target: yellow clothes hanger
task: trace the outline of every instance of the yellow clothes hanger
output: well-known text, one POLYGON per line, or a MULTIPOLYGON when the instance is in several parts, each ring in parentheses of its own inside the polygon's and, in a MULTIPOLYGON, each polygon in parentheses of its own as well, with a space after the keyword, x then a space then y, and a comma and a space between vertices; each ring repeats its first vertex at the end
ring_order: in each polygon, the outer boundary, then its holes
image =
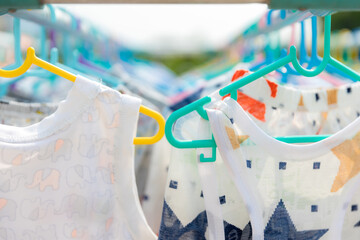
MULTIPOLYGON (((29 47, 27 51, 27 56, 22 65, 16 69, 12 70, 6 70, 0 69, 0 77, 9 78, 14 78, 19 76, 23 74, 30 68, 32 64, 36 65, 51 72, 72 82, 75 82, 76 78, 74 74, 68 72, 41 59, 36 56, 34 48, 29 47)), ((148 116, 156 120, 159 126, 159 130, 154 136, 150 137, 136 137, 134 140, 134 144, 139 145, 144 145, 153 144, 159 141, 163 137, 165 129, 165 120, 161 114, 153 110, 141 105, 139 111, 139 112, 148 116)))

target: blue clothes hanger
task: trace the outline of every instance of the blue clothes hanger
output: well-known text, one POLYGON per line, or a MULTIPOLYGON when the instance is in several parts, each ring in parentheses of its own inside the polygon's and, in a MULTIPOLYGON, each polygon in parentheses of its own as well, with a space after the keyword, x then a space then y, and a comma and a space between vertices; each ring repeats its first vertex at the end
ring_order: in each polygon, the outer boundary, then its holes
MULTIPOLYGON (((322 58, 318 56, 317 47, 317 20, 316 16, 314 16, 311 18, 312 26, 312 46, 311 55, 310 59, 308 63, 308 67, 309 69, 319 65, 322 61, 322 58)), ((349 79, 353 81, 357 81, 357 79, 351 76, 331 65, 329 65, 326 67, 326 71, 331 74, 336 74, 344 78, 345 78, 349 79)))
MULTIPOLYGON (((272 63, 278 58, 274 56, 276 51, 280 52, 279 58, 280 57, 281 58, 286 56, 287 54, 287 50, 285 49, 280 50, 280 40, 278 35, 278 47, 274 49, 273 50, 270 43, 270 39, 271 38, 267 37, 267 43, 264 50, 265 50, 265 58, 263 62, 261 62, 250 68, 250 71, 254 72, 255 71, 259 70, 259 69, 272 63)), ((276 69, 276 70, 279 74, 280 72, 281 78, 279 79, 281 83, 285 83, 288 81, 288 77, 291 75, 300 75, 288 64, 285 65, 285 66, 280 69, 276 69)), ((269 10, 268 14, 267 15, 267 26, 270 26, 272 21, 271 20, 271 16, 274 11, 275 10, 269 10)), ((280 15, 281 19, 285 19, 286 15, 286 11, 284 10, 280 10, 280 15)), ((302 51, 302 46, 300 46, 300 51, 302 51)))
MULTIPOLYGON (((98 66, 93 63, 89 61, 87 65, 82 64, 79 60, 81 56, 77 49, 72 50, 69 40, 69 33, 64 33, 63 41, 64 55, 64 63, 69 66, 76 70, 100 79, 107 85, 111 87, 115 87, 119 85, 120 81, 119 77, 116 77, 106 72, 109 70, 102 67, 98 66)), ((71 13, 64 9, 60 9, 65 13, 68 14, 71 19, 71 25, 73 30, 76 31, 78 28, 78 22, 74 16, 71 13)))
MULTIPOLYGON (((289 63, 291 62, 298 73, 307 77, 313 77, 325 70, 326 66, 330 65, 345 73, 360 82, 360 75, 345 65, 333 58, 330 54, 331 17, 331 15, 325 16, 324 39, 324 56, 321 63, 314 69, 309 70, 302 67, 299 62, 296 55, 297 50, 295 46, 291 46, 288 55, 257 71, 237 81, 235 81, 227 86, 219 90, 219 95, 223 97, 229 94, 235 101, 237 98, 238 89, 289 63)), ((215 152, 217 145, 213 138, 212 139, 192 140, 191 141, 185 140, 179 140, 175 138, 172 131, 175 121, 181 117, 195 111, 204 119, 209 120, 204 106, 212 101, 211 97, 206 96, 172 113, 167 120, 165 130, 165 134, 170 144, 178 148, 212 148, 213 155, 208 159, 204 155, 200 155, 200 161, 205 162, 211 162, 216 160, 215 152)), ((316 135, 312 136, 293 136, 281 137, 275 138, 280 141, 291 143, 316 142, 324 139, 328 137, 327 135, 316 135)))
MULTIPOLYGON (((266 35, 267 37, 267 44, 266 44, 264 49, 265 53, 265 60, 251 67, 249 70, 253 72, 258 70, 263 67, 268 65, 274 62, 277 58, 275 58, 275 51, 280 49, 280 42, 277 44, 279 49, 272 49, 270 42, 270 39, 268 35, 266 35)), ((290 75, 299 75, 295 70, 291 68, 289 64, 286 64, 285 66, 281 68, 275 70, 281 75, 280 79, 279 79, 281 83, 287 83, 288 79, 290 75)), ((270 9, 267 15, 267 26, 270 26, 272 22, 271 19, 272 13, 275 11, 270 9)), ((283 50, 280 50, 280 58, 284 57, 288 54, 286 49, 281 49, 283 50)), ((280 10, 280 15, 281 19, 285 19, 286 15, 286 11, 284 10, 280 10)), ((278 36, 278 41, 280 41, 279 37, 278 36)))
MULTIPOLYGON (((301 21, 300 24, 301 28, 300 35, 300 39, 299 56, 300 54, 299 61, 302 66, 308 59, 307 60, 307 55, 305 41, 305 34, 304 21, 301 21)), ((279 69, 275 71, 279 71, 277 72, 281 73, 281 77, 280 82, 283 83, 287 83, 291 75, 295 76, 299 76, 300 75, 295 69, 290 66, 290 64, 286 64, 282 70, 279 69)), ((281 52, 281 57, 285 57, 287 54, 287 52, 284 48, 281 52)), ((312 68, 307 68, 310 69, 312 68)))
MULTIPOLYGON (((268 34, 265 35, 266 43, 264 48, 265 58, 265 59, 259 63, 256 64, 250 67, 249 71, 255 71, 263 67, 264 66, 271 64, 274 60, 274 56, 270 41, 270 38, 268 34)), ((274 10, 269 10, 266 18, 267 20, 266 25, 269 26, 271 25, 271 17, 274 10)))
MULTIPOLYGON (((13 25, 14 47, 14 63, 2 68, 6 70, 11 70, 20 67, 23 63, 21 51, 21 26, 20 19, 13 17, 13 25)), ((26 77, 32 76, 36 76, 42 78, 50 78, 50 73, 42 69, 31 69, 21 76, 12 79, 8 79, 1 84, 1 88, 0 97, 6 96, 8 90, 11 85, 17 82, 26 77)), ((46 34, 42 28, 41 35, 41 58, 46 60, 46 34)), ((33 90, 35 93, 39 85, 35 84, 33 90)))
MULTIPOLYGON (((46 70, 41 68, 36 68, 38 69, 32 69, 28 71, 22 75, 14 79, 14 83, 26 77, 37 77, 38 79, 37 81, 33 86, 32 92, 33 91, 35 95, 38 94, 40 87, 43 83, 49 83, 49 81, 51 85, 55 85, 55 82, 57 78, 58 80, 58 76, 46 70)), ((40 58, 44 60, 49 61, 49 59, 51 64, 56 64, 56 62, 52 62, 52 60, 57 59, 51 55, 54 52, 50 52, 50 60, 49 58, 48 60, 47 33, 46 28, 42 26, 41 25, 40 40, 40 45, 41 51, 40 58)), ((49 9, 50 15, 50 19, 52 23, 55 23, 56 21, 55 9, 51 5, 47 5, 45 6, 49 9)), ((55 39, 51 39, 50 45, 56 45, 55 39)), ((19 31, 19 40, 20 38, 20 30, 19 31)), ((19 24, 19 29, 20 29, 20 25, 19 24)), ((21 62, 22 64, 22 60, 21 58, 21 62)))

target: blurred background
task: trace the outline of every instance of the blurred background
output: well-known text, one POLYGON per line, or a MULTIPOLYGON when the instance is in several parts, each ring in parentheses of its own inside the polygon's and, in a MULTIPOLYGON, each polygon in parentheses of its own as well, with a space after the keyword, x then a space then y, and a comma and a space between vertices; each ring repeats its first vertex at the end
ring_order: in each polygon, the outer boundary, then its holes
MULTIPOLYGON (((120 4, 116 5, 104 4, 57 4, 56 6, 64 8, 83 20, 87 21, 104 32, 112 36, 129 49, 139 58, 159 62, 171 69, 178 76, 218 57, 218 52, 227 47, 231 41, 241 34, 246 28, 259 19, 268 10, 267 5, 261 4, 172 4, 165 5, 159 4, 120 4)), ((360 25, 360 14, 356 12, 335 13, 332 18, 332 30, 336 32, 357 29, 360 25)), ((0 23, 0 30, 11 31, 12 23, 10 18, 3 17, 0 23)), ((7 48, 12 44, 11 35, 4 35, 0 49, 7 48)), ((32 24, 24 22, 24 26, 21 33, 25 33, 21 43, 26 45, 26 29, 31 29, 31 34, 34 35, 34 27, 27 28, 26 24, 32 24)), ((284 42, 288 41, 289 29, 284 29, 282 37, 284 42)), ((307 41, 310 42, 310 28, 307 29, 307 41)))
MULTIPOLYGON (((134 5, 129 4, 117 5, 72 5, 54 5, 63 7, 80 17, 86 19, 95 25, 119 39, 128 47, 137 51, 138 57, 162 63, 179 75, 208 61, 217 56, 217 52, 228 45, 234 38, 242 33, 244 29, 257 20, 268 10, 267 5, 263 4, 201 4, 195 5, 183 4, 177 5, 171 4, 167 5, 157 4, 148 5, 144 4, 134 5)), ((356 12, 334 13, 332 20, 332 31, 348 29, 352 30, 360 27, 360 14, 356 12)))

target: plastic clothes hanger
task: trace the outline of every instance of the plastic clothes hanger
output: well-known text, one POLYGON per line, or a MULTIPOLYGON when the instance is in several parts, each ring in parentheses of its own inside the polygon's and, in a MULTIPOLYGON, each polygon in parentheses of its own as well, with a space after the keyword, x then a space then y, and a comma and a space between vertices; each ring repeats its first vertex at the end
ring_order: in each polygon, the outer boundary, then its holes
MULTIPOLYGON (((19 18, 14 17, 13 20, 13 26, 14 48, 14 63, 4 67, 3 69, 8 70, 15 69, 21 66, 23 61, 22 59, 21 50, 21 23, 19 18)), ((1 83, 1 88, 0 97, 2 97, 6 95, 10 85, 28 76, 49 77, 49 74, 48 74, 44 76, 41 71, 32 69, 25 74, 16 78, 9 80, 5 82, 1 83)), ((41 42, 40 44, 42 49, 41 52, 41 58, 45 59, 46 54, 44 49, 46 49, 46 36, 43 36, 43 31, 42 33, 41 42)), ((34 89, 32 90, 36 91, 35 86, 34 84, 34 89)))
MULTIPOLYGON (((324 39, 324 56, 321 63, 314 69, 309 70, 304 68, 300 65, 296 55, 296 46, 291 46, 288 55, 265 67, 237 81, 235 81, 227 86, 219 90, 219 95, 224 96, 230 94, 231 97, 236 100, 237 98, 238 89, 291 62, 297 72, 307 77, 313 77, 321 73, 329 65, 345 73, 360 82, 360 75, 345 65, 333 58, 330 54, 331 17, 331 15, 325 16, 324 39)), ((213 138, 212 139, 194 140, 179 140, 175 138, 172 132, 172 128, 176 120, 181 117, 188 114, 193 111, 196 111, 204 119, 208 120, 207 114, 204 108, 204 106, 212 101, 211 97, 206 96, 172 113, 167 120, 165 128, 165 134, 170 144, 178 148, 212 148, 213 155, 209 158, 205 158, 202 154, 199 161, 206 162, 216 161, 215 151, 217 146, 213 138)), ((277 140, 289 143, 303 143, 316 142, 324 139, 328 137, 328 135, 315 135, 311 136, 296 136, 276 137, 277 140)))
MULTIPOLYGON (((287 50, 284 49, 280 50, 280 37, 278 32, 277 37, 277 43, 278 41, 277 48, 273 49, 270 42, 270 38, 267 34, 267 43, 264 50, 265 50, 265 58, 263 62, 261 62, 250 68, 250 71, 254 72, 255 71, 274 62, 277 57, 285 57, 287 54, 287 50), (275 57, 277 51, 278 52, 279 52, 278 56, 275 57)), ((289 75, 300 75, 288 64, 287 64, 281 69, 276 69, 276 73, 277 72, 281 75, 280 79, 279 79, 281 83, 287 83, 288 81, 289 75)), ((295 28, 294 24, 292 24, 291 35, 291 44, 292 46, 295 42, 295 28)), ((270 10, 267 15, 267 26, 271 26, 271 16, 274 10, 270 10)), ((286 16, 286 11, 284 10, 280 10, 280 16, 283 20, 286 16)), ((302 52, 302 46, 300 46, 300 52, 302 52)))
MULTIPOLYGON (((294 75, 296 76, 300 75, 300 74, 296 72, 296 70, 291 67, 290 64, 286 64, 283 69, 286 71, 284 71, 279 69, 275 70, 281 74, 281 78, 280 81, 282 83, 287 83, 289 79, 289 76, 294 75)), ((304 56, 303 52, 306 51, 304 43, 305 42, 301 40, 304 40, 304 30, 302 27, 301 32, 301 36, 300 49, 300 56, 299 60, 300 64, 302 64, 303 56, 304 56)), ((292 24, 291 35, 291 45, 294 45, 295 43, 295 35, 296 31, 295 26, 296 25, 292 24)), ((281 57, 285 57, 287 54, 287 52, 284 48, 281 52, 281 57)), ((303 21, 301 21, 301 26, 303 26, 303 21)))
MULTIPOLYGON (((308 63, 308 68, 312 68, 321 64, 322 60, 322 58, 318 56, 317 49, 317 20, 316 16, 311 17, 312 25, 312 34, 311 55, 310 59, 308 63)), ((331 74, 336 74, 353 81, 357 81, 357 79, 352 77, 351 75, 346 74, 346 72, 344 72, 331 65, 327 65, 329 66, 326 66, 326 71, 331 74)))
MULTIPOLYGON (((252 72, 257 70, 264 66, 271 64, 274 60, 274 56, 272 46, 271 48, 271 43, 269 34, 266 34, 265 37, 266 44, 264 48, 265 58, 262 62, 256 64, 249 69, 252 72)), ((271 25, 271 17, 274 10, 269 10, 266 17, 266 25, 269 26, 271 25)))
MULTIPOLYGON (((77 76, 60 68, 39 58, 35 55, 35 51, 31 46, 27 51, 27 55, 22 65, 16 69, 10 70, 6 70, 0 69, 0 77, 10 78, 14 78, 19 76, 25 73, 31 66, 33 64, 39 67, 47 70, 51 72, 72 82, 75 82, 77 76)), ((161 139, 164 134, 165 121, 161 114, 146 107, 141 105, 139 112, 140 112, 156 120, 159 126, 159 130, 158 130, 157 134, 151 137, 136 137, 134 140, 134 144, 139 145, 147 144, 151 144, 155 143, 161 139)))
MULTIPOLYGON (((14 69, 19 67, 22 65, 23 59, 22 61, 21 50, 21 24, 20 19, 19 19, 15 17, 13 19, 13 24, 14 46, 14 51, 15 63, 5 67, 2 69, 9 70, 14 69)), ((47 71, 43 69, 30 69, 32 70, 28 71, 23 75, 11 80, 10 83, 11 84, 25 77, 32 76, 36 76, 36 77, 49 79, 54 77, 52 74, 47 71)), ((40 58, 45 60, 47 58, 46 37, 46 31, 44 27, 42 27, 41 30, 40 44, 41 48, 41 53, 40 58)), ((52 22, 53 21, 54 23, 53 16, 54 12, 50 10, 52 22)), ((51 10, 50 6, 46 6, 50 9, 51 10)))

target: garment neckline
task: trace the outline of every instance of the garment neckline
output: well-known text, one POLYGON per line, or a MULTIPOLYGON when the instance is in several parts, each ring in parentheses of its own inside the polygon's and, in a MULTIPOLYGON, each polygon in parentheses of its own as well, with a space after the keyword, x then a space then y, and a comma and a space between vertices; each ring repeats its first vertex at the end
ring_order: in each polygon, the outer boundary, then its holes
POLYGON ((305 160, 318 157, 324 155, 346 140, 351 139, 356 133, 360 131, 360 118, 358 118, 341 130, 327 138, 318 142, 303 145, 291 144, 280 141, 269 135, 264 131, 253 121, 239 104, 233 99, 228 97, 223 102, 231 109, 234 122, 246 135, 248 135, 250 140, 263 149, 264 149, 273 156, 284 158, 291 160, 305 160))
MULTIPOLYGON (((360 91, 360 83, 356 82, 350 84, 346 82, 344 85, 338 86, 319 88, 312 89, 308 88, 297 88, 294 86, 290 86, 279 83, 275 80, 276 77, 269 75, 265 76, 261 77, 255 81, 246 85, 239 89, 239 91, 243 91, 248 96, 264 104, 269 107, 273 107, 283 109, 287 111, 296 111, 301 110, 309 112, 329 111, 330 110, 347 106, 349 102, 358 102, 357 94, 349 94, 355 91, 360 91), (350 95, 344 99, 339 99, 339 94, 343 95, 346 93, 350 95), (259 89, 263 89, 266 93, 260 91, 261 95, 259 93, 259 89), (290 97, 292 99, 281 99, 290 97), (314 106, 314 101, 317 103, 314 106)), ((241 71, 241 76, 236 81, 254 73, 248 70, 239 69, 234 72, 241 71)))
POLYGON ((19 127, 1 124, 0 125, 0 144, 7 143, 23 143, 35 141, 51 136, 75 120, 78 116, 91 102, 99 93, 101 84, 90 80, 77 74, 76 79, 67 96, 66 99, 60 102, 56 111, 43 119, 37 123, 24 127, 19 127))

